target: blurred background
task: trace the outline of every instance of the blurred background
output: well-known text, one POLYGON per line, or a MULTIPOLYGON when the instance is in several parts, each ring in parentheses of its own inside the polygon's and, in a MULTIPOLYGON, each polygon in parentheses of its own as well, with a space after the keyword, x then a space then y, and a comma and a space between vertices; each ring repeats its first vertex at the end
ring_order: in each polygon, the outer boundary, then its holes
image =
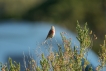
POLYGON ((97 49, 99 45, 96 44, 102 43, 101 40, 103 40, 106 33, 106 0, 80 0, 82 1, 74 0, 0 0, 0 21, 12 20, 13 21, 29 21, 34 22, 38 21, 49 22, 54 23, 58 25, 68 29, 73 32, 76 32, 75 28, 76 26, 76 21, 78 20, 82 26, 87 22, 90 29, 91 30, 97 35, 98 39, 98 40, 95 41, 94 44, 93 50, 98 53, 98 49, 97 49))
MULTIPOLYGON (((2 43, 0 44, 4 45, 2 41, 5 39, 6 39, 5 41, 9 39, 10 37, 10 36, 14 39, 16 37, 17 37, 16 35, 20 35, 20 36, 28 38, 25 34, 28 33, 31 34, 30 32, 25 32, 25 31, 29 31, 28 29, 28 25, 31 26, 35 25, 36 26, 35 24, 39 24, 38 29, 36 30, 41 30, 43 29, 39 29, 40 25, 41 27, 43 23, 44 25, 46 21, 46 25, 49 25, 47 30, 46 31, 47 34, 48 30, 49 28, 50 30, 51 22, 54 25, 58 25, 60 27, 64 27, 62 28, 67 29, 71 32, 76 33, 76 29, 77 19, 82 27, 83 25, 84 27, 85 22, 87 22, 90 29, 91 30, 97 35, 98 39, 93 41, 95 42, 92 44, 94 45, 92 49, 94 49, 92 50, 98 54, 99 50, 99 44, 102 44, 103 42, 104 36, 106 33, 106 0, 79 0, 81 1, 75 0, 0 0, 0 24, 1 30, 0 34, 0 39, 2 43), (15 33, 14 37, 15 36, 14 38, 13 38, 13 35, 15 33), (19 24, 21 27, 21 28, 19 28, 19 24), (24 34, 22 34, 23 33, 22 30, 23 30, 24 32, 24 34), (36 22, 40 22, 41 23, 36 23, 36 22), (8 37, 8 39, 4 38, 7 37, 8 37), (12 31, 13 32, 10 32, 8 31, 12 31), (10 34, 12 34, 12 37, 11 35, 9 35, 10 34), (15 26, 17 26, 18 24, 18 27, 15 26), (27 25, 26 27, 24 26, 27 25), (24 28, 24 30, 22 29, 23 28, 24 28), (17 33, 18 32, 19 32, 21 33, 17 33), (11 27, 8 27, 9 26, 11 27), (4 36, 5 35, 7 36, 4 36)), ((27 45, 25 46, 26 42, 23 47, 30 47, 30 46, 34 47, 28 41, 27 44, 29 43, 31 45, 27 45)), ((9 43, 6 47, 8 48, 8 45, 10 45, 9 43)), ((22 42, 27 41, 24 39, 23 39, 24 41, 22 42)), ((41 41, 34 39, 39 42, 41 41)), ((32 40, 30 38, 27 40, 32 40)), ((13 46, 12 44, 11 42, 11 46, 13 46)), ((43 36, 46 37, 46 36, 47 35, 43 36)), ((0 48, 4 48, 2 47, 0 47, 0 48)), ((23 48, 22 52, 24 50, 23 48)), ((7 43, 9 42, 8 40, 7 43)), ((31 37, 33 36, 29 36, 31 37)), ((33 32, 34 34, 34 31, 33 32)), ((21 42, 20 43, 21 45, 21 42)), ((14 45, 15 47, 15 44, 14 45)), ((18 48, 18 45, 17 46, 18 48)))

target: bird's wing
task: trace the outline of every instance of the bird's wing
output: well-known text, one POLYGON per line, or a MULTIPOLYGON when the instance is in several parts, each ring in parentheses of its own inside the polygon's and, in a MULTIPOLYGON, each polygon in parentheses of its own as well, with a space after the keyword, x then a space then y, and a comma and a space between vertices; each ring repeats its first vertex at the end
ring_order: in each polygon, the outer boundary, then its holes
POLYGON ((54 31, 50 30, 46 38, 46 39, 54 33, 52 32, 54 31))

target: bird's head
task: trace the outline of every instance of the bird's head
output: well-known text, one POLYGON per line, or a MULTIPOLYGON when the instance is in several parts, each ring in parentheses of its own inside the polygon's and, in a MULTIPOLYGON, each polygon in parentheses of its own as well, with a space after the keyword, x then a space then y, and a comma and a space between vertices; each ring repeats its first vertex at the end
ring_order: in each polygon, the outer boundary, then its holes
POLYGON ((50 28, 54 30, 56 28, 54 26, 50 26, 52 27, 50 28))

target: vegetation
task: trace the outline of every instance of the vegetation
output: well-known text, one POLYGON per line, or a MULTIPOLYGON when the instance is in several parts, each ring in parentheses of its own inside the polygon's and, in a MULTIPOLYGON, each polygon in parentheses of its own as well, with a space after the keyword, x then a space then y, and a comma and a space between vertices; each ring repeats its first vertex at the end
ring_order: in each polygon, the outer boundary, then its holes
MULTIPOLYGON (((93 45, 92 46, 93 40, 93 39, 97 39, 96 35, 93 34, 91 30, 90 32, 88 27, 87 29, 87 22, 84 27, 81 27, 77 21, 77 25, 76 29, 78 33, 78 34, 77 38, 80 44, 80 46, 78 46, 74 45, 74 47, 70 46, 72 45, 71 40, 72 39, 68 38, 65 37, 66 33, 64 32, 60 33, 63 43, 64 49, 62 49, 62 45, 61 45, 57 43, 58 49, 58 51, 56 52, 52 52, 54 51, 50 52, 50 54, 46 57, 42 52, 42 59, 40 61, 40 66, 37 65, 35 60, 32 57, 30 60, 28 64, 27 65, 29 66, 25 66, 25 71, 85 71, 86 67, 87 69, 87 71, 92 71, 94 70, 99 71, 105 66, 106 60, 106 36, 105 34, 105 39, 103 45, 100 45, 101 50, 99 54, 99 57, 100 65, 98 65, 95 69, 91 66, 89 66, 90 64, 88 60, 83 56, 90 50, 93 45)), ((1 66, 1 70, 4 71, 20 71, 20 63, 15 62, 14 63, 10 57, 9 59, 9 63, 4 65, 2 63, 1 66)))
MULTIPOLYGON (((96 34, 98 37, 98 41, 97 39, 96 43, 101 43, 101 41, 102 41, 106 31, 104 30, 106 30, 105 25, 106 27, 106 0, 75 0, 0 0, 0 21, 2 21, 4 22, 9 20, 14 21, 38 21, 51 22, 59 25, 60 23, 61 25, 62 26, 67 27, 69 30, 74 31, 75 31, 76 24, 73 23, 76 23, 76 20, 80 20, 78 21, 82 22, 81 25, 85 25, 82 23, 87 21, 89 24, 88 23, 89 28, 93 30, 96 34)), ((93 45, 96 46, 92 49, 97 53, 99 51, 99 47, 95 44, 93 45)))

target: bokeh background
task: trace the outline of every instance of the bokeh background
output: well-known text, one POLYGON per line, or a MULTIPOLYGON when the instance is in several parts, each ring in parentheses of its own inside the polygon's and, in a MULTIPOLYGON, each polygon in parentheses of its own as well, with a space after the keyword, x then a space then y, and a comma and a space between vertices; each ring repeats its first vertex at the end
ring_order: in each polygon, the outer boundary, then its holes
MULTIPOLYGON (((98 38, 97 40, 94 40, 93 46, 92 50, 98 54, 99 50, 100 50, 98 45, 103 43, 104 36, 106 33, 106 0, 0 0, 0 26, 4 24, 12 24, 10 23, 14 24, 37 24, 33 22, 48 22, 47 24, 50 25, 50 23, 54 23, 56 25, 60 26, 69 30, 72 32, 76 33, 76 29, 77 19, 82 27, 83 25, 84 27, 85 22, 87 22, 90 29, 91 30, 95 33, 98 38), (22 22, 20 23, 19 21, 23 21, 23 23, 22 22), (6 22, 7 23, 2 23, 2 22, 6 22), (19 23, 16 23, 17 22, 19 23)), ((41 23, 39 23, 40 26, 41 23)), ((39 26, 38 28, 40 28, 39 26)), ((2 35, 2 32, 1 33, 2 35)))
POLYGON ((97 49, 99 45, 96 44, 98 43, 102 43, 101 40, 103 40, 106 33, 106 0, 79 0, 81 1, 75 0, 0 0, 0 21, 10 20, 17 21, 23 20, 26 21, 31 21, 37 22, 35 21, 51 22, 59 25, 60 26, 67 28, 72 31, 75 32, 77 31, 75 29, 76 25, 76 21, 78 20, 82 26, 83 26, 86 21, 88 23, 88 27, 97 35, 98 39, 98 40, 95 41, 94 44, 93 50, 97 52, 98 52, 98 49, 97 49))

